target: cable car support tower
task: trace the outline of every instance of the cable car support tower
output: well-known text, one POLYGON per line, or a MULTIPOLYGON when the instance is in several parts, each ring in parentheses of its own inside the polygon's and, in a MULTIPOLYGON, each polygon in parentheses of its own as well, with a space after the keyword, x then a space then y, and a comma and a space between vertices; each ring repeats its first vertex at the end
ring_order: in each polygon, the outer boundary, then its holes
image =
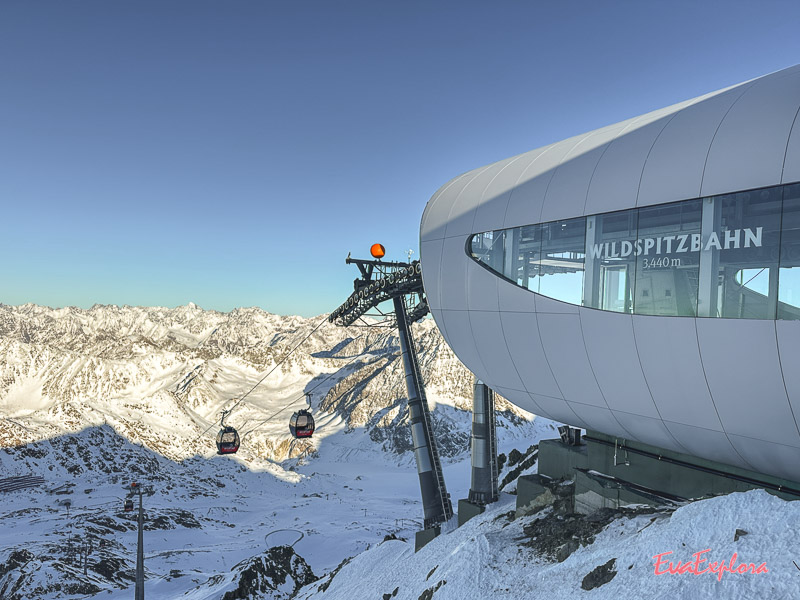
MULTIPOLYGON (((378 260, 355 259, 348 256, 345 263, 357 265, 362 276, 354 280, 354 291, 345 302, 329 315, 329 322, 346 327, 352 325, 371 310, 388 301, 392 301, 398 331, 406 383, 411 431, 424 511, 424 531, 416 535, 425 537, 438 535, 441 523, 448 521, 453 515, 452 503, 446 487, 436 442, 432 429, 432 422, 411 329, 411 324, 423 318, 429 311, 422 284, 420 261, 407 262, 385 262, 378 260)), ((373 256, 383 256, 383 246, 376 252, 373 245, 373 256)))
POLYGON ((137 494, 139 501, 137 526, 137 556, 135 582, 135 600, 144 600, 144 564, 143 541, 144 513, 142 499, 143 489, 140 483, 133 483, 125 488, 128 492, 125 508, 127 513, 133 510, 132 498, 137 494))

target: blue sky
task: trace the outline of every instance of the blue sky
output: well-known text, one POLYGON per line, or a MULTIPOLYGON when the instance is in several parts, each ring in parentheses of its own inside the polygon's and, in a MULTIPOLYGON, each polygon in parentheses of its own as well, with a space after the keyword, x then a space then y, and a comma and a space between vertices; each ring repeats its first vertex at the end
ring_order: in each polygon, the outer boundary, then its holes
POLYGON ((333 310, 349 293, 358 270, 343 263, 346 255, 367 256, 371 242, 383 242, 389 259, 403 259, 409 247, 417 252, 419 220, 426 202, 439 186, 464 171, 800 62, 800 2, 430 2, 116 1, 32 2, 9 0, 0 3, 0 205, 2 209, 0 303, 91 306, 95 303, 174 306, 192 301, 203 307, 226 311, 238 306, 258 306, 275 313, 313 315, 333 310))

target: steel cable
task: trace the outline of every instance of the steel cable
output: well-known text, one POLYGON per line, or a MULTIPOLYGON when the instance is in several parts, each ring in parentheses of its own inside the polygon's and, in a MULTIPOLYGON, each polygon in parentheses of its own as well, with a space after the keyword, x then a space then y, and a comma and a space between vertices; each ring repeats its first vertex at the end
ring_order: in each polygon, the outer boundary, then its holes
MULTIPOLYGON (((290 351, 279 361, 247 392, 229 409, 223 411, 227 416, 248 396, 273 372, 284 362, 327 321, 327 317, 324 317, 308 335, 307 335, 290 351)), ((217 425, 216 421, 194 440, 197 441, 217 425)))
MULTIPOLYGON (((311 393, 332 377, 343 368, 347 367, 357 359, 362 357, 364 354, 358 354, 354 356, 337 371, 329 374, 318 382, 315 386, 310 389, 301 396, 294 397, 289 403, 279 410, 271 415, 266 419, 260 422, 253 428, 242 434, 242 442, 250 434, 263 425, 269 422, 275 417, 285 411, 307 394, 311 393)), ((376 345, 384 340, 380 338, 387 338, 391 331, 382 335, 375 343, 376 345)), ((351 343, 366 335, 362 334, 352 340, 351 343)))

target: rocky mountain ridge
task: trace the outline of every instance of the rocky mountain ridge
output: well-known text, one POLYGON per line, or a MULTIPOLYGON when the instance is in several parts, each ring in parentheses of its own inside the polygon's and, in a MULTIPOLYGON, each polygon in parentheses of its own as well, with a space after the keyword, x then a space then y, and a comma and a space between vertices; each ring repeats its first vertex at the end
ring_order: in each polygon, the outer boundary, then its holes
MULTIPOLYGON (((229 408, 267 372, 283 361, 230 417, 232 425, 242 424, 257 457, 280 460, 287 457, 289 437, 285 424, 291 411, 270 420, 269 411, 283 403, 305 405, 304 392, 312 391, 312 409, 343 419, 348 428, 367 427, 388 451, 402 452, 410 448, 410 437, 397 427, 404 424, 405 390, 397 338, 391 329, 342 328, 326 323, 303 341, 325 317, 276 316, 257 308, 244 308, 225 313, 204 310, 192 304, 171 309, 96 305, 86 310, 73 307, 54 309, 30 304, 17 307, 0 306, 0 445, 14 446, 93 425, 109 424, 127 438, 176 459, 209 452, 209 438, 201 434, 218 420, 221 409, 229 408)), ((434 416, 459 439, 455 445, 449 435, 444 448, 445 456, 465 450, 464 427, 455 433, 452 410, 469 410, 472 378, 445 343, 431 319, 413 325, 423 374, 431 401, 445 405, 434 416)), ((505 404, 503 414, 512 421, 522 413, 505 404)))
MULTIPOLYGON (((220 314, 190 305, 173 309, 103 306, 87 309, 0 305, 0 479, 17 476, 43 477, 43 486, 0 495, 0 522, 16 526, 0 528, 0 596, 12 598, 75 598, 97 593, 116 599, 130 596, 135 532, 131 515, 122 511, 123 487, 135 479, 153 487, 147 499, 147 586, 159 597, 217 598, 256 583, 267 597, 287 591, 295 583, 273 574, 261 557, 281 540, 264 545, 265 535, 286 530, 305 534, 295 549, 319 576, 389 534, 408 537, 421 525, 419 491, 407 419, 405 384, 396 333, 390 328, 339 328, 323 322, 325 318, 280 317, 253 307, 220 314), (242 434, 242 449, 233 457, 216 456, 214 442, 220 412, 251 391, 226 420, 242 434), (292 440, 287 426, 292 411, 307 406, 307 392, 318 425, 312 440, 292 440), (92 539, 93 553, 82 564, 77 548, 92 539)), ((472 377, 443 341, 432 319, 413 326, 441 456, 454 497, 462 497, 468 484, 472 377)), ((507 449, 553 427, 499 401, 499 440, 507 449)))

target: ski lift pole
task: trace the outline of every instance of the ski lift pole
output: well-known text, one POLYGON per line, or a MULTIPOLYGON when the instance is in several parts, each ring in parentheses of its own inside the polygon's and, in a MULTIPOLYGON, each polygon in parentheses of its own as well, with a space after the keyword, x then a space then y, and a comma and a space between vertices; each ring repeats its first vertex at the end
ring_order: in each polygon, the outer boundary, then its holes
POLYGON ((137 550, 136 584, 135 591, 135 600, 144 600, 144 574, 143 535, 143 523, 144 519, 143 512, 143 504, 141 487, 137 486, 139 498, 138 527, 137 550))
POLYGON ((417 261, 410 262, 412 252, 408 253, 409 263, 385 262, 381 260, 385 255, 385 247, 375 243, 370 252, 376 260, 354 259, 347 255, 346 264, 357 264, 362 277, 354 281, 354 290, 347 300, 329 315, 328 320, 340 326, 349 326, 384 302, 392 301, 396 319, 408 397, 408 412, 411 425, 411 433, 423 504, 423 521, 424 531, 417 534, 417 549, 439 534, 440 524, 449 520, 453 516, 452 504, 446 487, 433 428, 411 330, 411 324, 425 317, 429 312, 422 280, 421 264, 417 261), (410 310, 406 305, 406 296, 420 299, 410 310))
POLYGON ((138 494, 139 500, 137 542, 137 558, 135 584, 135 600, 144 600, 144 564, 143 541, 143 531, 144 515, 143 510, 142 487, 139 483, 132 483, 129 488, 128 497, 138 494))
POLYGON ((408 398, 408 407, 412 438, 423 503, 424 521, 424 529, 430 529, 450 519, 453 514, 451 500, 447 492, 436 441, 433 435, 431 419, 415 349, 410 324, 408 320, 404 299, 401 294, 393 298, 405 375, 408 398))

